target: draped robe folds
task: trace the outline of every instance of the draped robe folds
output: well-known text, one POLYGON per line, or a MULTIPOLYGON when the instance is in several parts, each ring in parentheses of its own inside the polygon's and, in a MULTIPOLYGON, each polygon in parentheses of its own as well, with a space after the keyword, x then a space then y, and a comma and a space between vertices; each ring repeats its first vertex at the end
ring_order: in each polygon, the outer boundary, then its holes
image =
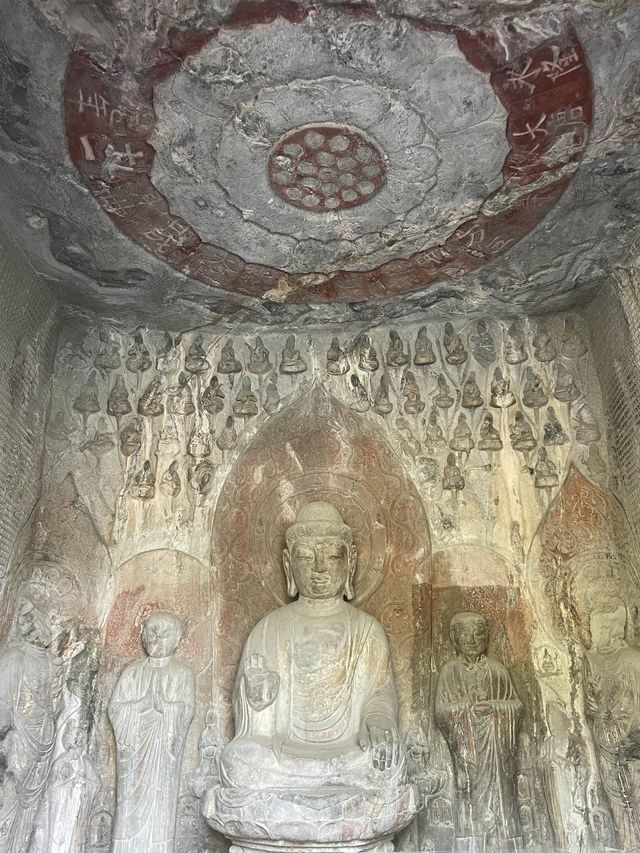
POLYGON ((456 794, 455 833, 457 838, 487 837, 502 842, 520 838, 516 782, 516 754, 519 725, 523 709, 506 668, 496 661, 483 657, 473 664, 458 657, 444 663, 438 679, 435 708, 436 721, 448 744, 454 765, 456 794), (476 715, 472 707, 479 702, 487 702, 493 707, 488 715, 476 715))
POLYGON ((113 853, 173 853, 181 760, 187 732, 195 710, 195 687, 193 674, 189 667, 172 659, 145 658, 128 666, 122 673, 109 703, 109 714, 117 744, 117 805, 112 846, 113 853))
POLYGON ((7 769, 0 807, 0 853, 24 853, 28 850, 37 813, 49 775, 55 742, 55 726, 59 686, 57 677, 60 667, 46 650, 23 641, 14 647, 8 647, 0 657, 0 721, 3 726, 9 725, 9 731, 0 745, 0 751, 6 755, 7 769))
POLYGON ((97 793, 100 787, 100 781, 90 760, 82 754, 75 756, 66 751, 53 763, 46 791, 40 807, 34 841, 28 853, 83 853, 85 846, 85 840, 92 808, 97 793))
POLYGON ((238 671, 233 701, 236 732, 234 740, 224 749, 221 764, 222 784, 229 787, 265 787, 286 788, 340 785, 362 788, 379 788, 400 783, 405 771, 403 758, 395 767, 381 771, 373 767, 370 751, 360 748, 358 736, 362 723, 373 714, 378 715, 391 726, 397 726, 397 697, 386 636, 380 624, 370 615, 343 601, 329 607, 317 607, 298 601, 268 614, 253 630, 246 644, 238 671), (271 704, 261 709, 252 706, 248 698, 245 672, 254 654, 263 655, 265 668, 278 676, 277 694, 271 704))
POLYGON ((626 645, 607 654, 593 649, 586 654, 584 666, 584 681, 586 701, 586 714, 595 745, 601 779, 608 799, 620 847, 625 850, 636 850, 640 844, 640 650, 626 645))

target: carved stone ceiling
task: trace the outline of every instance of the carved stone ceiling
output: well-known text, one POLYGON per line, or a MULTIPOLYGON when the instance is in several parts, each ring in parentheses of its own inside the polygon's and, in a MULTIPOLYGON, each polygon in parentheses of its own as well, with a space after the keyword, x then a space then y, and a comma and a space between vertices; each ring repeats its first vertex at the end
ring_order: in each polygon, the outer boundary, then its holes
POLYGON ((640 7, 634 2, 586 2, 396 0, 366 4, 308 4, 299 0, 229 3, 189 0, 82 2, 75 0, 0 0, 4 36, 0 44, 0 216, 39 272, 67 301, 111 314, 174 325, 212 321, 308 324, 374 320, 418 314, 545 312, 587 302, 614 269, 634 256, 639 224, 640 7))

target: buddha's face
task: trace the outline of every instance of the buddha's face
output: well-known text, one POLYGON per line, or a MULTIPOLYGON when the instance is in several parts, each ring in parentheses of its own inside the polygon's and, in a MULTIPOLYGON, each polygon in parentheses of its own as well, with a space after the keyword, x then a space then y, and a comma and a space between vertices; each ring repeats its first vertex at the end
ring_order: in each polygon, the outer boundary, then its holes
POLYGON ((342 538, 330 536, 300 538, 296 541, 290 551, 285 551, 284 558, 300 595, 305 598, 318 599, 340 598, 344 595, 351 573, 352 552, 350 547, 342 538))
POLYGON ((149 657, 154 658, 164 658, 173 654, 179 644, 180 638, 180 631, 177 625, 171 620, 165 618, 152 616, 148 618, 144 625, 143 634, 143 643, 149 657))
POLYGON ((24 606, 18 615, 17 623, 20 634, 25 641, 34 646, 41 648, 45 648, 51 644, 51 635, 43 615, 38 613, 33 607, 24 606))
POLYGON ((470 620, 459 621, 453 626, 451 631, 453 644, 458 652, 465 658, 469 660, 476 660, 487 651, 489 637, 487 624, 484 620, 478 619, 470 620))
POLYGON ((618 648, 625 643, 626 611, 625 605, 621 603, 618 607, 610 612, 604 611, 595 611, 591 613, 590 625, 593 648, 604 651, 608 649, 618 648))

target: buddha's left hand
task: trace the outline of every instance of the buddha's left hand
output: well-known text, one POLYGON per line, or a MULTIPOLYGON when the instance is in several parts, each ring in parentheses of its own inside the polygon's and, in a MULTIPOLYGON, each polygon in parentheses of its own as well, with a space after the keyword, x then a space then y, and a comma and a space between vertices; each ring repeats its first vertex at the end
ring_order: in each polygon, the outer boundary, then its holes
POLYGON ((370 715, 361 726, 358 738, 360 746, 363 750, 371 749, 373 767, 382 771, 390 769, 398 764, 400 757, 400 738, 396 725, 388 718, 376 715, 370 715))

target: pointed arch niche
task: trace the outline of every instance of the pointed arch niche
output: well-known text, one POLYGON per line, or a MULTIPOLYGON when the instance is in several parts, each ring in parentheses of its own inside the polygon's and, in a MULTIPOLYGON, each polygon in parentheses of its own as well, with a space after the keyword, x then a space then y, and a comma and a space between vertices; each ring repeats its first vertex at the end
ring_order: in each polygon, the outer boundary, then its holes
POLYGON ((367 610, 382 623, 389 639, 404 719, 422 696, 430 666, 430 587, 428 573, 431 549, 427 518, 414 484, 378 430, 317 386, 268 421, 233 466, 223 487, 214 517, 212 555, 216 591, 215 644, 216 677, 224 706, 228 708, 237 665, 250 630, 267 613, 287 602, 281 558, 285 532, 304 502, 323 499, 332 502, 352 528, 358 552, 354 604, 367 610))

